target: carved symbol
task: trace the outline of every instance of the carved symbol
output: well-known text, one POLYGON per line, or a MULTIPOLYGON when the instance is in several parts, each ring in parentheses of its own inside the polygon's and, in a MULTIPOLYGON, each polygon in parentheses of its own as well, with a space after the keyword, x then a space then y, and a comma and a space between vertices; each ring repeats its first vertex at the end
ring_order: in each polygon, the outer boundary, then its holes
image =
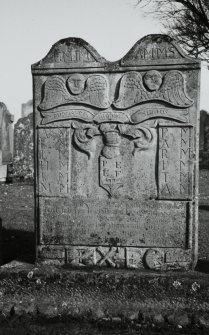
POLYGON ((149 249, 145 254, 144 259, 145 257, 145 262, 148 268, 152 270, 158 270, 163 267, 164 261, 164 257, 162 253, 158 250, 153 249, 149 249))
POLYGON ((144 85, 143 83, 141 74, 137 72, 129 72, 124 75, 121 80, 118 100, 113 104, 116 108, 121 109, 125 109, 141 103, 146 101, 150 101, 157 100, 164 101, 174 106, 186 108, 192 105, 194 101, 190 99, 186 92, 185 79, 181 71, 173 70, 166 73, 163 79, 163 83, 161 85, 161 74, 157 71, 149 71, 145 74, 144 78, 144 85), (145 85, 148 89, 146 91, 145 85))
POLYGON ((77 261, 78 265, 93 265, 94 263, 94 250, 91 248, 86 248, 82 249, 77 249, 78 257, 77 256, 77 261))
POLYGON ((89 75, 85 83, 84 75, 78 74, 74 74, 69 77, 67 81, 67 85, 65 80, 62 76, 56 75, 52 76, 45 81, 44 86, 44 96, 43 100, 39 106, 40 110, 48 110, 53 108, 59 106, 67 104, 84 104, 91 105, 98 108, 105 109, 110 106, 109 97, 109 85, 107 80, 105 76, 101 75, 89 75), (86 89, 83 88, 86 83, 86 89), (70 93, 67 88, 67 87, 68 86, 70 93))
POLYGON ((95 135, 100 134, 100 133, 96 126, 94 126, 90 124, 86 124, 82 126, 82 125, 77 122, 73 122, 72 125, 72 126, 75 130, 73 134, 73 138, 74 142, 79 149, 84 152, 88 155, 88 159, 90 159, 95 151, 96 147, 96 145, 93 138, 95 135))
POLYGON ((102 266, 105 261, 109 266, 110 264, 110 267, 116 267, 116 263, 114 263, 112 259, 109 257, 112 257, 116 252, 117 248, 114 247, 110 248, 110 249, 106 254, 105 252, 102 248, 101 246, 96 249, 102 257, 97 263, 97 265, 102 266))
POLYGON ((107 190, 111 197, 113 195, 118 188, 123 186, 123 163, 121 157, 115 157, 111 159, 107 159, 101 156, 100 159, 100 186, 107 190))
POLYGON ((119 149, 121 142, 121 138, 117 129, 116 128, 117 125, 115 124, 102 124, 100 127, 100 129, 104 136, 104 139, 105 145, 102 151, 102 155, 107 158, 112 159, 110 158, 116 157, 120 155, 120 149, 119 149))
POLYGON ((131 248, 126 248, 126 263, 128 268, 138 268, 143 267, 142 260, 142 251, 141 253, 140 249, 134 250, 131 248))

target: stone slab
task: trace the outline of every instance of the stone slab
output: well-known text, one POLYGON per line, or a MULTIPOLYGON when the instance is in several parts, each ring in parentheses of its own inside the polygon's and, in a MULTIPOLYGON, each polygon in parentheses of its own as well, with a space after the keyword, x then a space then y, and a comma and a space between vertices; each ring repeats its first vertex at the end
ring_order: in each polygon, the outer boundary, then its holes
POLYGON ((7 177, 7 165, 0 165, 0 182, 5 182, 7 177))
POLYGON ((2 160, 3 164, 7 164, 12 162, 13 154, 13 128, 12 124, 14 120, 14 116, 9 112, 6 106, 3 102, 0 102, 0 149, 2 152, 2 160))
MULTIPOLYGON (((20 118, 16 123, 14 127, 14 149, 13 170, 12 177, 16 179, 26 180, 34 178, 34 148, 33 137, 34 133, 33 128, 33 114, 31 113, 24 117, 20 118)), ((31 102, 30 104, 32 109, 31 102)))
POLYGON ((198 139, 199 77, 200 61, 186 55, 170 37, 163 35, 148 35, 136 43, 130 51, 118 62, 108 62, 102 57, 86 42, 80 39, 70 38, 57 42, 44 59, 32 66, 34 85, 34 113, 35 151, 37 251, 38 259, 81 266, 128 267, 156 269, 183 268, 187 269, 195 266, 197 257, 198 153, 198 139))

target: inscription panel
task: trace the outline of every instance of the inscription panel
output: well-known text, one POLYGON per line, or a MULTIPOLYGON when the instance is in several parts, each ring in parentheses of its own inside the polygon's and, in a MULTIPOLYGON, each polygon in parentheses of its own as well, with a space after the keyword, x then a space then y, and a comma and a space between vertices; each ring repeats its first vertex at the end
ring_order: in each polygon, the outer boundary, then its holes
POLYGON ((159 127, 159 156, 158 171, 159 193, 159 199, 184 199, 191 198, 192 194, 193 163, 192 159, 193 145, 193 128, 188 126, 186 127, 169 127, 165 126, 163 127, 159 127))
POLYGON ((111 200, 74 200, 67 198, 56 199, 52 198, 40 198, 39 202, 40 210, 41 244, 106 245, 141 246, 185 247, 186 243, 187 219, 187 209, 188 203, 176 201, 177 202, 163 201, 152 201, 146 202, 111 200))
POLYGON ((53 195, 54 193, 63 194, 68 194, 70 191, 70 182, 71 178, 70 171, 70 152, 71 148, 70 141, 70 128, 59 128, 43 129, 44 128, 38 130, 38 178, 39 194, 49 194, 53 195))

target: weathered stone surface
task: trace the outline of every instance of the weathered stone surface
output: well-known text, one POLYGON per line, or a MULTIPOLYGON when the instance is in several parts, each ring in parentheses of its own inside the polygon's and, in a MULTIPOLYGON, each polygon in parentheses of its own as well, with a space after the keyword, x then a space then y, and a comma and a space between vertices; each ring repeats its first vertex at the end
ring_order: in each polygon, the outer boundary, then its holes
POLYGON ((6 106, 4 103, 0 102, 0 182, 5 182, 7 177, 7 165, 12 162, 13 154, 13 129, 12 124, 14 120, 13 115, 8 111, 6 106))
POLYGON ((64 39, 56 43, 45 58, 32 66, 34 85, 34 105, 36 158, 36 219, 38 239, 37 251, 39 260, 45 261, 50 260, 77 266, 99 266, 158 269, 187 268, 194 266, 197 256, 197 182, 198 134, 197 113, 199 94, 198 89, 200 62, 185 55, 172 39, 163 35, 149 35, 138 41, 122 59, 115 63, 108 62, 83 40, 75 38, 64 39))
POLYGON ((5 182, 7 177, 7 166, 6 164, 2 164, 2 152, 0 149, 0 182, 5 182))
POLYGON ((200 168, 204 168, 208 169, 209 167, 209 115, 207 111, 203 110, 201 110, 200 113, 200 151, 199 156, 200 168))
POLYGON ((26 179, 32 179, 34 176, 34 156, 33 147, 34 149, 33 140, 33 114, 29 114, 29 115, 25 117, 18 120, 14 127, 14 149, 13 172, 13 177, 17 178, 26 179))

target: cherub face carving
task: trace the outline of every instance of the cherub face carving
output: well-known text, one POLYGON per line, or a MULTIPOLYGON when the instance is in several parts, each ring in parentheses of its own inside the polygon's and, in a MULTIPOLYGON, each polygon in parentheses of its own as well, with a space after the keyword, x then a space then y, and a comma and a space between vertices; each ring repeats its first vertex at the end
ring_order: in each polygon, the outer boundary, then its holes
POLYGON ((83 75, 81 74, 74 74, 70 76, 67 81, 68 87, 70 90, 72 94, 77 95, 83 92, 84 90, 85 79, 83 75))
POLYGON ((148 90, 153 91, 158 90, 160 87, 162 83, 162 76, 159 71, 154 70, 150 70, 145 74, 143 78, 144 84, 148 90))

